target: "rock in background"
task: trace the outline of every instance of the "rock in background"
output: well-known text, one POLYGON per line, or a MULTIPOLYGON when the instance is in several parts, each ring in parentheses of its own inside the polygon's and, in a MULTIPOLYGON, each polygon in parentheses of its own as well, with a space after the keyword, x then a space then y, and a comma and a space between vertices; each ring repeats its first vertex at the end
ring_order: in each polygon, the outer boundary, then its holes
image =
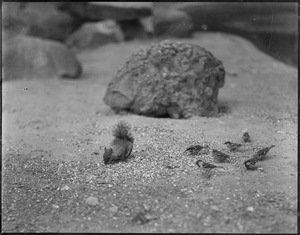
POLYGON ((177 37, 181 34, 176 32, 183 30, 182 34, 185 37, 190 37, 192 33, 185 33, 187 31, 175 13, 182 15, 182 22, 185 22, 184 18, 188 17, 191 25, 193 25, 192 31, 220 31, 235 34, 246 38, 252 42, 261 50, 277 59, 289 64, 296 66, 298 63, 298 30, 297 3, 273 3, 269 2, 265 3, 226 3, 192 2, 156 2, 154 5, 155 27, 155 34, 159 36, 163 35, 171 37, 177 37))
POLYGON ((110 43, 114 43, 124 41, 124 36, 122 30, 116 22, 112 20, 107 20, 99 23, 86 23, 78 30, 71 35, 66 42, 66 45, 70 48, 74 49, 76 51, 87 49, 93 49, 106 44, 110 43))
POLYGON ((194 30, 194 26, 192 20, 188 14, 171 6, 169 3, 155 3, 153 12, 154 16, 154 32, 155 36, 160 36, 175 37, 182 38, 187 37, 191 37, 194 30))
POLYGON ((202 116, 215 116, 218 112, 218 89, 224 86, 225 78, 225 71, 221 61, 217 59, 209 52, 199 46, 177 42, 172 42, 167 40, 157 44, 155 44, 132 55, 118 72, 108 87, 104 98, 104 102, 117 112, 124 110, 131 111, 134 113, 149 116, 179 118, 188 118, 195 115, 202 116))
POLYGON ((133 2, 62 2, 58 8, 68 13, 77 19, 81 19, 81 21, 88 22, 98 22, 109 19, 115 21, 121 29, 125 40, 140 39, 148 38, 152 32, 149 32, 149 23, 145 26, 145 22, 152 14, 152 2, 143 2, 139 3, 133 2))
POLYGON ((143 38, 147 34, 147 30, 140 21, 152 15, 152 3, 131 3, 89 2, 5 2, 3 5, 3 15, 4 21, 10 28, 14 29, 18 28, 20 33, 32 36, 35 36, 58 41, 65 42, 71 34, 80 28, 85 23, 99 22, 107 20, 114 20, 117 24, 121 24, 122 29, 126 31, 132 31, 132 28, 144 32, 143 38), (133 25, 128 26, 128 21, 138 21, 133 25))
POLYGON ((4 2, 3 5, 3 15, 4 21, 9 29, 14 31, 18 30, 19 33, 57 41, 64 42, 75 30, 81 26, 82 22, 71 15, 58 9, 59 3, 53 2, 4 2))
POLYGON ((65 45, 57 41, 46 39, 47 38, 62 40, 65 35, 63 31, 68 32, 69 28, 59 19, 69 19, 63 12, 61 17, 54 12, 54 3, 35 3, 7 2, 3 4, 3 13, 4 11, 3 21, 3 80, 42 78, 58 77, 71 78, 77 78, 81 76, 82 70, 82 66, 74 53, 67 49, 65 45), (38 37, 28 35, 37 35, 38 37))
POLYGON ((73 78, 77 78, 81 76, 82 68, 74 53, 69 50, 62 44, 57 42, 24 35, 20 34, 12 35, 6 32, 3 39, 3 80, 25 79, 58 77, 73 78))
POLYGON ((103 3, 75 2, 5 2, 3 5, 3 23, 5 34, 10 35, 5 39, 12 38, 12 42, 17 43, 18 47, 14 47, 10 40, 6 40, 4 44, 5 49, 4 61, 5 79, 27 78, 57 76, 70 77, 74 78, 80 76, 82 68, 79 62, 73 54, 62 44, 58 44, 58 42, 65 43, 71 48, 76 50, 89 49, 93 49, 109 42, 116 42, 138 38, 147 38, 149 33, 149 26, 145 24, 143 19, 152 15, 152 3, 122 3, 116 4, 101 2, 103 3), (36 42, 36 48, 33 46, 36 42), (44 41, 40 39, 48 39, 44 41))

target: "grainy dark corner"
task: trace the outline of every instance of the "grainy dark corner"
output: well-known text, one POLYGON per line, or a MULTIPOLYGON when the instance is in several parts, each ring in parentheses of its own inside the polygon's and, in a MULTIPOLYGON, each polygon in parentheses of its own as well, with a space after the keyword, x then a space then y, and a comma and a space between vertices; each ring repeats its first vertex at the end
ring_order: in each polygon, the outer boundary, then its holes
POLYGON ((179 233, 297 233, 298 143, 298 17, 297 4, 290 2, 52 2, 2 2, 3 38, 2 121, 2 232, 7 233, 179 233))

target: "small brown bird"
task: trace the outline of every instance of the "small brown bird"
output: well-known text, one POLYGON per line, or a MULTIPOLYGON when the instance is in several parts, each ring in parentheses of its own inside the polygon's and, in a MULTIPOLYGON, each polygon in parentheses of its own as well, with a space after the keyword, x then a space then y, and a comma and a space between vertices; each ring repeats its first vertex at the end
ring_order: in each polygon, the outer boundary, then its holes
POLYGON ((269 151, 271 148, 275 147, 275 145, 270 145, 272 146, 261 149, 258 151, 257 152, 254 156, 256 156, 260 162, 261 161, 262 161, 266 159, 266 155, 269 151))
POLYGON ((225 168, 222 166, 217 166, 209 163, 203 162, 201 159, 196 161, 196 165, 201 168, 200 162, 201 163, 202 161, 202 167, 206 169, 221 168, 225 168))
POLYGON ((224 143, 228 147, 230 151, 234 151, 241 147, 242 145, 237 143, 233 143, 229 141, 228 141, 224 143))
POLYGON ((215 149, 213 149, 212 154, 212 155, 215 161, 216 160, 218 162, 229 162, 229 159, 228 159, 230 156, 215 149))
POLYGON ((257 156, 255 156, 245 161, 244 164, 247 170, 253 170, 253 167, 259 160, 257 156))
POLYGON ((251 142, 249 133, 248 132, 244 132, 242 137, 245 143, 246 142, 251 142))
POLYGON ((138 224, 143 224, 147 223, 152 219, 150 219, 148 214, 144 212, 139 212, 132 220, 133 223, 138 224))
POLYGON ((203 150, 208 148, 208 146, 194 145, 192 145, 188 147, 184 152, 185 152, 187 151, 191 153, 189 154, 196 155, 203 151, 203 150))

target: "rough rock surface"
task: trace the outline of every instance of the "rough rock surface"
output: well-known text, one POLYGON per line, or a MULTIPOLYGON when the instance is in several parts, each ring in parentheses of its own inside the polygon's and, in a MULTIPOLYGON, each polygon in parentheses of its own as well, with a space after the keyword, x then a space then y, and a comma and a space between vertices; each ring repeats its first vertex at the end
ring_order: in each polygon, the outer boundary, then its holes
POLYGON ((108 87, 104 98, 104 102, 117 112, 123 110, 127 110, 141 115, 160 117, 187 118, 195 115, 202 116, 215 116, 218 112, 218 92, 219 88, 223 87, 225 80, 225 71, 221 61, 217 59, 209 52, 197 45, 187 44, 165 40, 158 44, 154 44, 149 48, 143 49, 132 55, 118 72, 108 87))
POLYGON ((55 76, 74 78, 81 76, 82 68, 80 63, 74 54, 62 44, 54 41, 46 40, 20 34, 15 35, 11 35, 7 31, 4 36, 3 45, 3 80, 25 79, 57 77, 55 76))
POLYGON ((119 42, 124 40, 124 36, 120 27, 115 21, 111 20, 106 20, 108 21, 104 21, 97 23, 86 23, 79 29, 70 36, 66 42, 67 46, 75 50, 92 49, 96 48, 99 46, 109 43, 119 42))

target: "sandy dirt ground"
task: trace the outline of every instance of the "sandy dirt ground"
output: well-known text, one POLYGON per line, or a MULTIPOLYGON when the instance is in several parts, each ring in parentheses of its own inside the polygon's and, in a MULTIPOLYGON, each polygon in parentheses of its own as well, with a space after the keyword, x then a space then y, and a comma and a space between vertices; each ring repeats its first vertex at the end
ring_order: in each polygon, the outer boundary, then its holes
POLYGON ((5 81, 2 85, 2 226, 2 232, 219 232, 240 233, 244 232, 297 233, 297 142, 298 128, 297 111, 298 73, 296 69, 275 60, 257 50, 250 42, 238 37, 221 33, 196 34, 193 39, 180 40, 204 46, 223 62, 226 72, 225 86, 219 90, 220 116, 215 118, 195 118, 184 120, 150 118, 131 114, 117 115, 102 101, 106 88, 117 69, 131 53, 158 40, 125 43, 108 45, 93 51, 78 54, 84 68, 84 74, 80 80, 46 79, 23 81, 5 81), (135 139, 133 157, 126 162, 105 166, 102 159, 104 148, 112 139, 112 126, 120 120, 128 121, 132 126, 135 139), (225 170, 213 170, 210 179, 195 163, 197 159, 212 160, 210 155, 191 156, 182 152, 191 144, 207 144, 230 155, 230 163, 223 163, 225 170), (247 171, 243 163, 259 149, 273 144, 274 148, 270 150, 268 159, 257 163, 259 170, 247 171), (231 153, 226 150, 225 141, 242 142, 241 136, 244 129, 249 132, 252 142, 244 144, 239 151, 231 153))

